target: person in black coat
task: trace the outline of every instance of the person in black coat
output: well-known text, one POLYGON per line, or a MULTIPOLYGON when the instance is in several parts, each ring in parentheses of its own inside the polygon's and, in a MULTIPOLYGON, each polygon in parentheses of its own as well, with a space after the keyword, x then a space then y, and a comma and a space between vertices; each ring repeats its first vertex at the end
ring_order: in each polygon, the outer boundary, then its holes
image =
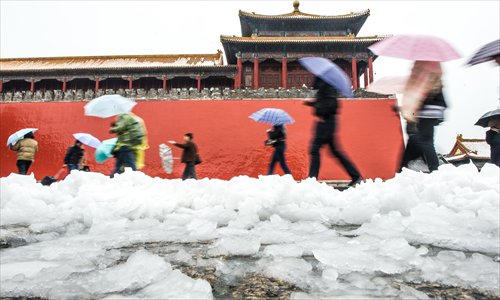
POLYGON ((196 163, 199 158, 198 153, 198 149, 197 145, 193 141, 193 133, 186 133, 184 136, 185 143, 178 143, 174 141, 170 141, 168 142, 177 147, 182 148, 183 150, 181 158, 181 162, 185 164, 185 169, 183 173, 182 178, 184 180, 191 178, 192 179, 197 179, 195 168, 196 163))
POLYGON ((491 163, 492 163, 500 167, 500 118, 496 119, 494 119, 489 121, 488 125, 491 129, 486 132, 486 141, 490 146, 491 153, 490 157, 491 159, 491 163))
POLYGON ((309 177, 317 178, 319 173, 320 165, 320 150, 324 145, 328 145, 332 153, 339 161, 350 176, 351 180, 349 186, 354 186, 362 180, 362 176, 354 164, 350 160, 337 143, 336 128, 336 118, 338 106, 338 93, 336 89, 317 76, 314 83, 313 89, 317 90, 316 100, 312 102, 305 102, 305 104, 314 108, 314 113, 318 118, 315 128, 314 138, 310 150, 311 160, 308 178, 309 177))
POLYGON ((427 96, 418 112, 417 119, 417 123, 413 123, 409 122, 407 125, 407 130, 409 138, 400 164, 400 172, 403 167, 407 167, 410 161, 419 157, 423 157, 427 165, 430 172, 437 170, 439 166, 439 161, 434 144, 434 127, 440 124, 444 119, 444 112, 447 107, 443 94, 441 85, 434 91, 433 91, 427 96))
POLYGON ((275 165, 278 161, 285 174, 291 174, 291 173, 286 163, 285 157, 286 143, 286 130, 284 125, 274 125, 271 130, 268 131, 268 135, 269 139, 266 141, 266 145, 274 147, 274 151, 269 167, 268 175, 273 175, 275 165))
POLYGON ((83 145, 80 141, 76 140, 73 146, 69 147, 64 158, 64 166, 66 166, 67 167, 70 174, 72 170, 80 170, 79 166, 84 156, 84 150, 83 145))

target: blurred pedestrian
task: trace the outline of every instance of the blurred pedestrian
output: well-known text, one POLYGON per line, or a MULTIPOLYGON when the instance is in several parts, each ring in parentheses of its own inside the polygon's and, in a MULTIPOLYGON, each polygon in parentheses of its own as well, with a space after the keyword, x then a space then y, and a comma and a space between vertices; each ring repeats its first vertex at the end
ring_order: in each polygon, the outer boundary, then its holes
POLYGON ((500 167, 500 118, 496 118, 489 121, 487 125, 491 128, 486 133, 486 142, 490 145, 491 153, 490 157, 491 159, 491 163, 492 163, 500 167))
POLYGON ((145 124, 144 120, 138 116, 132 113, 130 113, 139 123, 142 128, 143 136, 140 144, 138 144, 132 147, 134 151, 136 165, 136 169, 138 170, 142 169, 145 165, 145 150, 149 149, 148 138, 147 130, 145 124))
POLYGON ((31 132, 24 135, 24 138, 18 141, 13 145, 9 145, 10 149, 17 152, 17 160, 16 164, 18 169, 18 173, 22 175, 26 175, 31 165, 34 161, 34 157, 38 149, 38 143, 35 139, 33 132, 31 132))
POLYGON ((285 157, 286 143, 286 130, 284 125, 273 125, 272 129, 268 130, 268 140, 266 140, 266 145, 274 147, 274 152, 272 156, 271 161, 269 165, 268 175, 273 175, 275 165, 278 161, 285 174, 291 174, 291 173, 286 163, 285 157))
POLYGON ((67 167, 69 174, 73 170, 79 170, 83 169, 83 165, 85 164, 84 159, 84 154, 85 150, 83 145, 80 141, 76 140, 73 146, 68 147, 66 154, 64 158, 64 167, 67 167))
POLYGON ((116 133, 118 138, 113 153, 116 158, 116 164, 112 176, 117 173, 122 173, 125 167, 128 167, 135 171, 137 169, 136 164, 136 157, 135 150, 139 145, 143 144, 144 132, 144 128, 139 119, 132 113, 125 113, 117 116, 117 121, 111 125, 110 133, 116 133))
POLYGON ((421 156, 426 163, 430 172, 437 170, 439 166, 439 161, 434 144, 434 127, 440 124, 444 119, 444 113, 447 106, 443 93, 443 87, 441 79, 442 73, 439 62, 416 61, 414 65, 412 72, 405 88, 404 97, 403 101, 410 103, 416 108, 403 111, 402 115, 407 121, 407 130, 411 128, 408 141, 400 163, 400 170, 404 167, 408 167, 408 163, 412 160, 421 156))
POLYGON ((169 143, 175 146, 183 149, 181 158, 181 162, 185 164, 185 168, 182 177, 183 180, 190 179, 197 179, 195 165, 201 163, 198 152, 198 147, 193 141, 193 133, 186 133, 183 138, 184 138, 184 143, 178 143, 174 141, 169 141, 169 143))
POLYGON ((316 100, 311 102, 305 102, 305 104, 314 108, 314 115, 318 118, 316 123, 313 141, 310 150, 311 160, 308 178, 309 177, 317 178, 319 173, 320 165, 320 150, 325 144, 329 147, 331 152, 340 162, 351 178, 349 186, 353 186, 362 181, 362 176, 354 164, 350 160, 338 144, 336 132, 337 122, 336 118, 338 105, 338 93, 336 89, 317 76, 314 82, 313 89, 317 90, 316 100))

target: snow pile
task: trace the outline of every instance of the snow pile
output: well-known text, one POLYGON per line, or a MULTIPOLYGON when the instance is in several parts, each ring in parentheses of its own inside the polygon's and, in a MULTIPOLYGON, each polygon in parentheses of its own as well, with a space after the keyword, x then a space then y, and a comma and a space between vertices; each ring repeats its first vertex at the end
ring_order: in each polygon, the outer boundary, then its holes
POLYGON ((298 183, 288 176, 265 176, 258 179, 239 177, 226 181, 205 179, 197 181, 166 180, 149 177, 139 172, 127 172, 112 179, 97 173, 74 172, 63 181, 47 187, 36 183, 34 177, 13 175, 0 179, 1 200, 0 205, 0 237, 4 239, 15 236, 14 228, 22 226, 28 233, 26 246, 1 250, 1 296, 38 296, 56 298, 183 298, 212 298, 209 282, 192 279, 172 268, 169 262, 213 267, 222 275, 240 276, 249 271, 289 281, 306 292, 294 294, 295 298, 320 297, 422 297, 421 293, 403 285, 400 289, 392 288, 390 278, 411 282, 427 281, 479 289, 500 296, 499 239, 500 217, 499 168, 487 164, 480 173, 472 164, 458 167, 444 165, 436 172, 425 174, 407 170, 388 181, 368 181, 355 188, 342 192, 310 179, 298 183), (207 244, 206 252, 187 247, 173 253, 159 256, 142 250, 127 254, 126 250, 149 242, 207 244), (244 256, 253 259, 244 263, 223 259, 244 256))

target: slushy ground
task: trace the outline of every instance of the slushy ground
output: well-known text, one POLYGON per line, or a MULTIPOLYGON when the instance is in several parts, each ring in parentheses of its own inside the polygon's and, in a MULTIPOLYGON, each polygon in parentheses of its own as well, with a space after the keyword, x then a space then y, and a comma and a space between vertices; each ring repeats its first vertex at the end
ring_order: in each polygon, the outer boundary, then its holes
POLYGON ((437 173, 427 174, 406 170, 389 181, 371 180, 342 192, 311 179, 297 182, 288 176, 265 176, 260 178, 236 177, 229 181, 203 179, 196 181, 167 180, 149 177, 139 172, 127 172, 112 179, 97 173, 76 172, 49 187, 37 183, 34 177, 13 174, 0 180, 1 197, 0 236, 4 248, 0 252, 0 297, 35 297, 55 299, 92 299, 97 298, 120 299, 195 299, 241 297, 309 299, 344 299, 389 298, 424 299, 429 296, 492 298, 500 297, 500 224, 499 167, 487 164, 480 173, 472 164, 459 167, 444 164, 437 173))

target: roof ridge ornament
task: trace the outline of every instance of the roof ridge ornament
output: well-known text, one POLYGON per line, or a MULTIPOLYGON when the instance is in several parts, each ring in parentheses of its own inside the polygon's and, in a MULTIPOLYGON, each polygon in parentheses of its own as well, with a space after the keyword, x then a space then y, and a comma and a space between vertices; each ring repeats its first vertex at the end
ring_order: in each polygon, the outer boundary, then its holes
POLYGON ((294 10, 293 13, 296 14, 300 14, 299 5, 300 7, 300 2, 297 0, 295 0, 293 3, 294 10))

